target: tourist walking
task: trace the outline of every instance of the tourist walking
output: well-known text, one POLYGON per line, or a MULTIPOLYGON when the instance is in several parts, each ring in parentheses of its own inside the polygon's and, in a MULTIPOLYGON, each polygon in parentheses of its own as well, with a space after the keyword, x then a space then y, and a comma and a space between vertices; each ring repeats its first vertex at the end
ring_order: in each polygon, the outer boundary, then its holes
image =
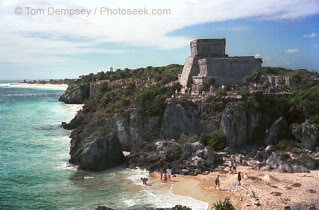
POLYGON ((163 170, 164 169, 160 168, 160 179, 162 182, 163 178, 163 170))
POLYGON ((236 168, 237 170, 237 164, 234 158, 232 162, 233 172, 236 173, 237 173, 236 168))
POLYGON ((220 190, 220 177, 218 174, 215 180, 215 189, 217 189, 217 186, 220 190))
POLYGON ((241 184, 241 174, 242 173, 238 172, 238 180, 240 186, 241 184))
POLYGON ((229 160, 229 172, 232 173, 232 166, 233 168, 232 162, 233 161, 229 160))
POLYGON ((170 168, 167 169, 168 180, 171 181, 172 171, 172 169, 170 168))
POLYGON ((167 174, 168 173, 164 172, 164 183, 167 183, 167 174))

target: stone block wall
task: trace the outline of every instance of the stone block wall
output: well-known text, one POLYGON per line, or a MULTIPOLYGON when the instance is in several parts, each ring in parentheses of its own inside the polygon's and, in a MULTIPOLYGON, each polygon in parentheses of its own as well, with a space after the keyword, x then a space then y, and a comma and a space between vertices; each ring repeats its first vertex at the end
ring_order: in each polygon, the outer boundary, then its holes
POLYGON ((199 74, 199 70, 198 61, 200 58, 201 57, 193 57, 191 56, 187 58, 184 65, 183 71, 180 77, 179 81, 180 83, 183 87, 190 86, 192 82, 192 76, 198 75, 199 74))
POLYGON ((262 61, 260 58, 256 58, 252 57, 236 57, 214 58, 213 57, 201 59, 199 61, 200 75, 211 76, 216 79, 216 84, 219 85, 225 84, 224 85, 242 84, 242 78, 248 75, 252 72, 261 68, 262 61))
POLYGON ((226 56, 225 53, 226 39, 197 39, 199 40, 195 40, 191 41, 190 45, 191 49, 191 56, 212 57, 224 57, 226 56))

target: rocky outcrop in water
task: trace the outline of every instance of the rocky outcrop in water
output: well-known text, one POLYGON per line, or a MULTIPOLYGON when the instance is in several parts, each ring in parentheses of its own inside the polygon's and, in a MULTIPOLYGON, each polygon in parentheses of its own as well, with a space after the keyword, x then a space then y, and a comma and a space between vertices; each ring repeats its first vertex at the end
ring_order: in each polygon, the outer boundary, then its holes
POLYGON ((85 126, 81 126, 81 129, 74 130, 71 134, 71 143, 70 152, 71 158, 69 162, 73 164, 78 165, 81 169, 98 170, 115 167, 124 163, 125 159, 123 154, 121 144, 115 133, 107 127, 99 127, 99 122, 96 124, 85 126))
POLYGON ((64 94, 58 100, 68 104, 82 104, 89 98, 90 94, 90 85, 88 84, 79 84, 81 85, 75 84, 70 84, 64 94))

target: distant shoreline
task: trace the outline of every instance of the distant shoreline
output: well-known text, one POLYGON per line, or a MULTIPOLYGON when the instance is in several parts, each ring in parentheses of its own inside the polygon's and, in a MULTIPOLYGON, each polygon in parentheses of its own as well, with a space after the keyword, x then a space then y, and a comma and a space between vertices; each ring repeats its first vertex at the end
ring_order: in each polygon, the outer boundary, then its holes
POLYGON ((37 84, 21 83, 9 83, 8 86, 13 87, 26 87, 43 88, 56 88, 67 89, 68 85, 66 84, 37 84))

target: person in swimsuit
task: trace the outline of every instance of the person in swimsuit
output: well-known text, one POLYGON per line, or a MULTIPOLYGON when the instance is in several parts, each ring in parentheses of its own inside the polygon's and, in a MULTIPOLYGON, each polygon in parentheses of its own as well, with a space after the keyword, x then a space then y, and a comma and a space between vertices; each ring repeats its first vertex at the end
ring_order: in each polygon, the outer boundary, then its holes
POLYGON ((233 158, 232 164, 233 168, 233 172, 236 173, 238 172, 236 172, 237 164, 236 162, 233 158))
POLYGON ((171 181, 172 170, 169 168, 167 170, 168 180, 171 181))
POLYGON ((141 179, 143 183, 143 185, 147 185, 148 178, 141 178, 141 179))
POLYGON ((167 177, 168 179, 167 175, 167 174, 168 173, 164 172, 164 183, 167 183, 167 177))
POLYGON ((232 173, 232 166, 233 168, 232 162, 233 161, 229 160, 229 170, 230 168, 229 172, 232 173))
POLYGON ((240 186, 241 184, 241 174, 242 173, 238 172, 238 180, 240 186))
POLYGON ((215 189, 218 187, 220 190, 220 177, 218 174, 215 180, 215 189))
POLYGON ((163 169, 161 167, 160 172, 160 179, 162 182, 163 178, 163 169))

